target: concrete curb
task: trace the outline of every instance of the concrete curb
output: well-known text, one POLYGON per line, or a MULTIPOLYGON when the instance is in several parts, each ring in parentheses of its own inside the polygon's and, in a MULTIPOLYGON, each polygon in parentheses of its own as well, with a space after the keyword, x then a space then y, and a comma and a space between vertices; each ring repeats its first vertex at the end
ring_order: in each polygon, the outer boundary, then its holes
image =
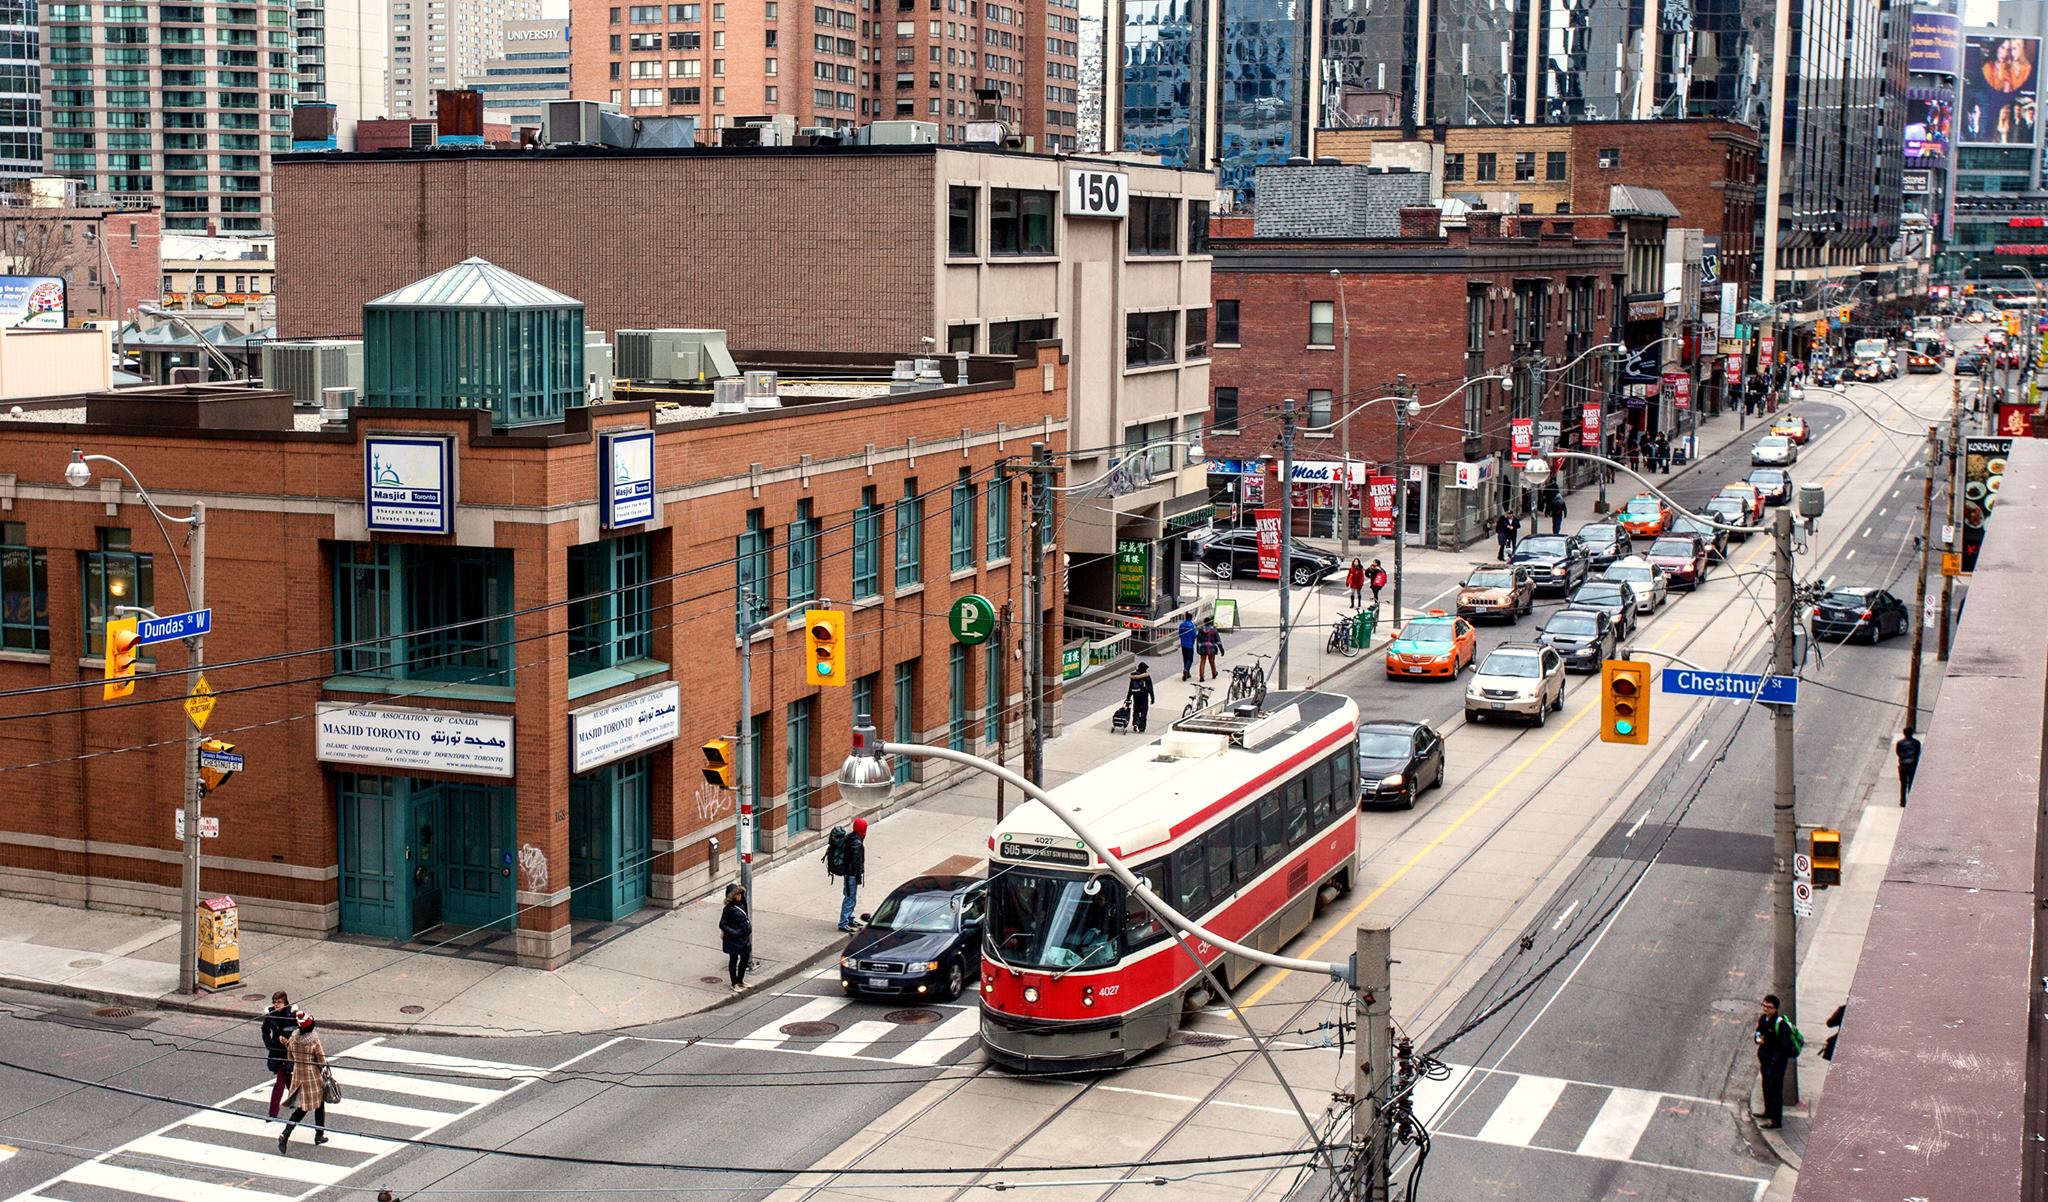
POLYGON ((1781 1163, 1796 1174, 1801 1170, 1802 1157, 1784 1137, 1783 1130, 1766 1128, 1756 1116, 1762 1107, 1761 1082, 1753 1079, 1746 1106, 1743 1112, 1744 1120, 1752 1130, 1772 1152, 1781 1163))

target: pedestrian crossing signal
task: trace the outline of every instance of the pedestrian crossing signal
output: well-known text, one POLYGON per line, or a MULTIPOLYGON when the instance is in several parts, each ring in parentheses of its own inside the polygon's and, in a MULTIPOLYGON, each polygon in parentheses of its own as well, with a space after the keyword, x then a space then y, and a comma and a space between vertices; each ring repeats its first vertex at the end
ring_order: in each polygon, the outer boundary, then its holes
POLYGON ((735 788, 736 781, 736 760, 734 754, 734 740, 728 737, 717 737, 702 745, 705 761, 703 775, 706 782, 727 789, 735 788))
POLYGON ((1817 889, 1841 884, 1841 832, 1836 828, 1817 828, 1812 831, 1810 839, 1810 855, 1812 883, 1817 889))
POLYGON ((1602 663, 1602 722, 1600 737, 1603 742, 1646 745, 1649 737, 1650 665, 1645 661, 1609 660, 1602 663))
POLYGON ((105 624, 104 637, 105 641, 104 658, 106 683, 103 687, 103 700, 112 700, 129 696, 133 693, 139 644, 138 619, 133 617, 109 619, 105 624))
POLYGON ((842 686, 847 684, 844 656, 845 613, 832 609, 814 609, 805 612, 806 682, 813 685, 842 686))

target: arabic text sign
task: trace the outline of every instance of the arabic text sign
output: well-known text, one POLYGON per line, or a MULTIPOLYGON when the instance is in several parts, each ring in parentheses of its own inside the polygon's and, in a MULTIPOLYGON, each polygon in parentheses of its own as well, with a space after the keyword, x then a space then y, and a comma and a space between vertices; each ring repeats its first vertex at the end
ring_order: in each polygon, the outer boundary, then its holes
POLYGON ((651 430, 636 428, 602 433, 600 462, 603 475, 600 486, 604 528, 615 529, 646 523, 654 517, 654 437, 651 430))
POLYGON ((452 529, 454 481, 454 440, 439 436, 371 436, 364 439, 366 523, 370 530, 448 534, 452 529))
POLYGON ((332 703, 320 705, 316 727, 316 757, 323 762, 444 772, 507 778, 513 777, 513 717, 506 715, 332 703))
POLYGON ((672 741, 679 736, 679 685, 671 682, 569 713, 573 773, 581 773, 672 741))

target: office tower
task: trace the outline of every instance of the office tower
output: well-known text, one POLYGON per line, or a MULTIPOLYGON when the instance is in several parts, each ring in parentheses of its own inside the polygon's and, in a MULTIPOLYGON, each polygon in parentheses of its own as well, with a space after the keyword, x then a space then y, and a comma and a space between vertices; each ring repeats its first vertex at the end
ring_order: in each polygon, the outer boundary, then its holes
POLYGON ((379 114, 385 105, 391 33, 388 0, 296 0, 295 22, 299 102, 334 104, 336 132, 341 149, 353 149, 354 128, 359 120, 379 114))
POLYGON ((398 118, 427 117, 435 114, 435 91, 460 87, 463 80, 482 74, 486 61, 500 57, 504 50, 504 28, 507 21, 535 21, 542 17, 540 0, 390 0, 390 67, 387 86, 386 116, 398 118))

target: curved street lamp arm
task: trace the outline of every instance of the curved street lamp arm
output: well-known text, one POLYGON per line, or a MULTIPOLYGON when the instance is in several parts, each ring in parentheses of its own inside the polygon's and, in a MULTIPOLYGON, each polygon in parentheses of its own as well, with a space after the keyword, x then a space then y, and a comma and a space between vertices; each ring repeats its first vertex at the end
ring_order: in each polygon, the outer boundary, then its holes
POLYGON ((110 464, 119 470, 132 486, 152 517, 172 554, 173 562, 189 604, 197 605, 185 567, 165 526, 167 522, 195 528, 203 519, 198 508, 182 518, 164 513, 128 466, 117 458, 100 454, 86 454, 74 448, 73 461, 79 463, 100 462, 110 464))

